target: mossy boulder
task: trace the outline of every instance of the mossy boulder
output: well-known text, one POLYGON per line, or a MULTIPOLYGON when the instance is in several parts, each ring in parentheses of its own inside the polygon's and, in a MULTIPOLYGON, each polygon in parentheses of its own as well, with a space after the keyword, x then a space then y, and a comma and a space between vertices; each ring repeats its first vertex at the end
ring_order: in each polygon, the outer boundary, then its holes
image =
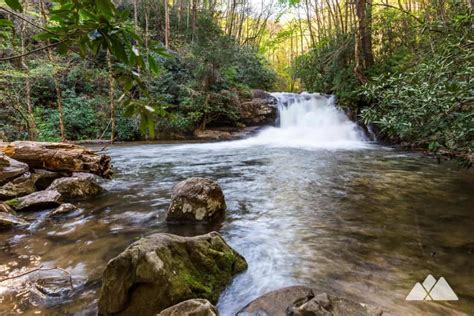
POLYGON ((207 178, 193 177, 180 182, 173 188, 170 205, 165 219, 169 222, 211 222, 221 218, 225 215, 226 205, 223 192, 218 183, 214 180, 207 178))
POLYGON ((245 259, 228 245, 216 231, 211 233, 194 237, 183 237, 170 234, 155 234, 142 239, 132 244, 123 252, 108 263, 104 273, 100 296, 98 304, 100 315, 155 315, 165 309, 178 303, 189 299, 198 298, 206 299, 215 304, 222 291, 235 274, 245 270, 247 266, 245 259))

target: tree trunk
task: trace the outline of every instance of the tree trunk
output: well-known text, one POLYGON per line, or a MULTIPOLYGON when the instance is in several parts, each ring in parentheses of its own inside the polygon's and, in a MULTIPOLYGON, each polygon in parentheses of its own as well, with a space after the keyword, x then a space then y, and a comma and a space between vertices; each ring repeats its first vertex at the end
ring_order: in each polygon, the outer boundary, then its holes
MULTIPOLYGON (((62 96, 62 90, 60 85, 60 81, 57 75, 54 72, 53 75, 57 100, 57 105, 59 117, 59 123, 61 140, 64 141, 66 140, 65 134, 64 119, 63 107, 62 96)), ((43 17, 44 25, 48 24, 47 23, 47 15, 44 0, 39 1, 40 6, 40 10, 43 17)), ((52 52, 50 48, 48 48, 47 51, 48 58, 50 62, 54 63, 52 52)))
POLYGON ((356 76, 361 83, 367 82, 366 71, 373 63, 372 44, 370 32, 371 14, 371 0, 357 0, 356 3, 357 26, 356 30, 355 49, 355 66, 354 71, 356 76))
MULTIPOLYGON (((30 141, 35 140, 37 134, 35 118, 34 117, 31 96, 31 84, 29 72, 29 68, 26 62, 24 57, 20 57, 20 62, 21 68, 26 72, 25 81, 25 99, 27 107, 28 115, 28 137, 30 141)), ((26 46, 25 42, 26 22, 22 20, 20 30, 21 55, 25 54, 26 49, 25 46, 26 46)), ((23 1, 23 5, 25 12, 27 9, 27 5, 28 5, 27 1, 23 1)))
POLYGON ((72 144, 22 141, 7 143, 0 142, 0 153, 3 153, 13 159, 28 164, 30 168, 39 168, 51 171, 76 172, 83 172, 92 173, 108 179, 112 177, 111 162, 111 158, 106 155, 99 155, 81 146, 72 144))
POLYGON ((197 12, 197 8, 198 0, 192 0, 192 15, 191 20, 192 18, 192 41, 195 41, 196 39, 196 26, 197 12))
POLYGON ((135 29, 138 29, 138 0, 133 0, 133 9, 134 23, 135 29))
POLYGON ((109 99, 110 109, 111 131, 111 135, 110 142, 114 144, 115 136, 115 128, 116 124, 115 117, 115 102, 114 98, 115 94, 115 80, 113 74, 112 62, 110 53, 107 50, 108 77, 109 81, 109 99))
POLYGON ((314 47, 315 43, 315 39, 312 26, 311 18, 310 13, 308 1, 310 0, 305 0, 305 7, 307 22, 308 27, 310 36, 311 44, 312 47, 314 47))
POLYGON ((164 0, 163 3, 164 7, 165 23, 165 46, 168 50, 169 49, 169 45, 170 29, 170 20, 168 4, 168 0, 164 0))

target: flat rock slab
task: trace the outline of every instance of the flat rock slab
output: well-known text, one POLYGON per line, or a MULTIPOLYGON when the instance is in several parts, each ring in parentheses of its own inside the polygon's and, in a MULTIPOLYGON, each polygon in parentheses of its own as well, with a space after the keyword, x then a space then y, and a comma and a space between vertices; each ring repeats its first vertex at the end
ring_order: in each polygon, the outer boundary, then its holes
POLYGON ((15 211, 37 211, 45 209, 59 206, 63 200, 61 195, 58 191, 54 190, 46 190, 33 193, 26 196, 21 197, 5 202, 9 205, 14 208, 15 211))
POLYGON ((236 314, 239 316, 259 316, 263 315, 280 316, 285 316, 289 315, 296 316, 358 316, 388 316, 392 314, 376 307, 360 303, 354 302, 350 300, 319 292, 315 289, 305 286, 292 286, 270 292, 254 300, 236 314))
POLYGON ((25 163, 20 162, 11 158, 7 156, 0 152, 0 185, 3 185, 8 182, 25 173, 29 171, 29 166, 25 163))
POLYGON ((202 299, 192 299, 180 303, 164 310, 156 316, 218 316, 219 314, 215 306, 212 305, 208 300, 202 299))
POLYGON ((67 177, 61 178, 54 180, 47 190, 54 190, 58 191, 62 195, 64 199, 69 200, 78 199, 82 199, 95 196, 100 194, 105 191, 97 182, 94 175, 85 173, 74 173, 72 177, 67 177))
POLYGON ((0 187, 0 200, 8 200, 13 198, 18 197, 24 196, 32 193, 36 191, 36 186, 31 174, 28 172, 14 179, 0 187))
POLYGON ((247 265, 245 259, 229 246, 216 231, 205 235, 190 237, 183 237, 170 234, 156 234, 143 238, 132 244, 122 253, 107 264, 102 281, 102 286, 98 304, 100 315, 155 315, 167 308, 188 299, 197 298, 206 299, 215 304, 222 291, 234 275, 246 269, 247 265))

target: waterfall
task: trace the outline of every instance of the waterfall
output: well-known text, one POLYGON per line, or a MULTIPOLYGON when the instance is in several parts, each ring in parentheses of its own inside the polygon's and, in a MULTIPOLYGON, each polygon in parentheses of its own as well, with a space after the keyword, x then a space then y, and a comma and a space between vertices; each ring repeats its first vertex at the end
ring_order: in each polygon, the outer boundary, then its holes
POLYGON ((363 131, 353 122, 348 119, 344 112, 336 107, 334 96, 327 96, 316 93, 309 94, 309 93, 296 94, 292 93, 273 93, 272 95, 277 99, 277 103, 279 114, 277 125, 278 127, 267 128, 255 137, 250 139, 246 140, 247 143, 257 145, 267 145, 279 147, 290 147, 310 149, 350 149, 365 148, 369 145, 363 131))
POLYGON ((226 148, 243 148, 255 146, 261 146, 283 148, 296 148, 308 150, 349 150, 369 148, 373 146, 366 138, 362 129, 348 118, 343 111, 336 107, 334 97, 322 95, 317 93, 303 93, 299 94, 291 93, 271 93, 277 99, 278 115, 276 127, 268 127, 262 130, 255 136, 240 140, 212 143, 186 145, 178 146, 180 150, 189 146, 206 150, 212 149, 216 150, 226 148))

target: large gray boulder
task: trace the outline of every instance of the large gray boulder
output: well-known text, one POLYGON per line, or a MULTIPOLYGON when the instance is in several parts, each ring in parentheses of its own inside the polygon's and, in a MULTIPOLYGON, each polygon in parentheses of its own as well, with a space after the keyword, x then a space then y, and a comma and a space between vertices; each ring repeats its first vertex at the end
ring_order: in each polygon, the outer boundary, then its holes
POLYGON ((174 188, 172 192, 170 205, 167 213, 166 220, 173 222, 181 221, 194 222, 199 222, 203 221, 210 222, 223 217, 225 215, 226 205, 224 195, 221 188, 216 181, 206 178, 193 177, 178 183, 174 188))
POLYGON ((7 204, 12 207, 16 211, 37 211, 46 209, 56 207, 60 205, 62 201, 62 196, 58 191, 54 190, 43 190, 45 191, 40 191, 21 197, 6 201, 6 205, 7 204))
POLYGON ((98 303, 100 315, 155 315, 165 309, 185 300, 196 298, 204 298, 215 304, 221 292, 234 275, 246 269, 247 265, 245 259, 230 247, 216 231, 208 234, 194 237, 184 237, 168 234, 156 234, 143 238, 129 246, 126 250, 107 264, 103 277, 101 291, 98 303))
POLYGON ((62 195, 64 199, 68 200, 77 199, 81 199, 95 196, 100 194, 104 192, 104 190, 97 182, 94 175, 85 173, 74 173, 72 177, 67 177, 61 178, 54 180, 47 190, 54 190, 58 191, 62 195))
POLYGON ((7 156, 0 152, 0 185, 3 185, 8 182, 25 173, 29 171, 29 166, 26 164, 15 160, 7 156))
POLYGON ((348 315, 355 316, 373 316, 390 315, 390 314, 376 307, 351 301, 346 299, 323 293, 309 287, 303 286, 293 286, 270 292, 254 300, 236 314, 239 316, 254 316, 261 315, 284 316, 344 316, 348 315))
POLYGON ((14 179, 0 187, 0 200, 8 200, 13 198, 22 196, 30 194, 36 191, 36 186, 31 174, 28 172, 14 179))
POLYGON ((190 299, 168 308, 159 313, 157 316, 218 316, 219 314, 215 306, 212 305, 208 300, 202 299, 190 299))

